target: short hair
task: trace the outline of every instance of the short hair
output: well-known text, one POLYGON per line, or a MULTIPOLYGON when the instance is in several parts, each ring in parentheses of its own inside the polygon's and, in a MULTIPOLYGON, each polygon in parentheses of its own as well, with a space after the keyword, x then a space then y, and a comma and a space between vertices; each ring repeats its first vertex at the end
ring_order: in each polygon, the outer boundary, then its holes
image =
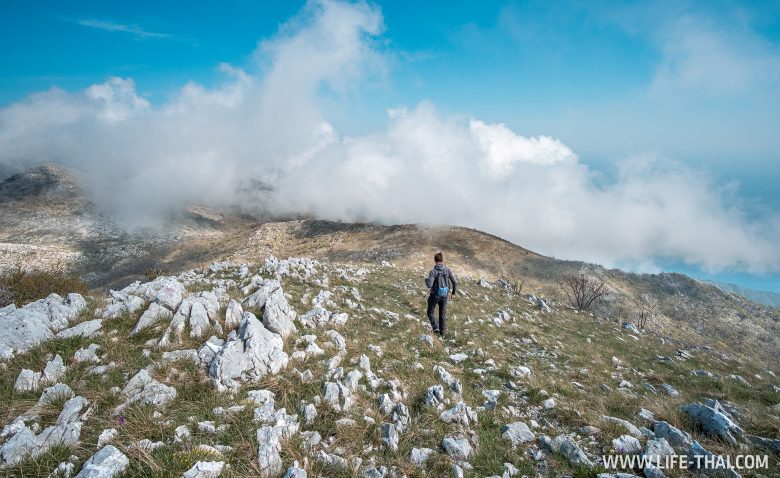
POLYGON ((434 257, 435 262, 439 263, 443 262, 443 256, 442 252, 437 252, 434 257))

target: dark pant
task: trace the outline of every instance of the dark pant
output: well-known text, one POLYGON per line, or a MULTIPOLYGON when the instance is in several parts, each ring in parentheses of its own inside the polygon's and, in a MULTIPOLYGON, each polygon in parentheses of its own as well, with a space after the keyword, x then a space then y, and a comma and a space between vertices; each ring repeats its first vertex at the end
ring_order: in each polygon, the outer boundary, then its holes
POLYGON ((446 319, 446 311, 447 297, 439 297, 434 294, 430 294, 428 298, 427 315, 433 330, 438 330, 443 335, 445 331, 446 319), (439 307, 438 322, 438 327, 433 313, 436 305, 439 307))

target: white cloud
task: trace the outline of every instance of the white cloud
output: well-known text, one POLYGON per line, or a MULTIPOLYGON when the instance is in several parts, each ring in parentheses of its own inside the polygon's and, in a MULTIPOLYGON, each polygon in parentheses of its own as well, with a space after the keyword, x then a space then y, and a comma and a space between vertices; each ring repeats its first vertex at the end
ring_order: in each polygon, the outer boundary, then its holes
POLYGON ((330 219, 459 224, 482 229, 544 253, 611 264, 652 264, 657 257, 674 258, 711 269, 734 268, 751 271, 780 271, 780 250, 774 240, 780 230, 776 216, 751 221, 736 205, 732 194, 697 172, 664 160, 641 158, 624 162, 617 178, 606 185, 594 181, 594 175, 564 143, 546 136, 524 137, 505 126, 468 117, 441 114, 430 102, 390 110, 387 129, 356 137, 336 130, 323 111, 323 102, 351 94, 365 82, 385 74, 386 59, 376 42, 384 27, 379 10, 368 5, 323 1, 310 3, 273 38, 260 44, 256 55, 260 73, 223 65, 224 83, 212 89, 189 82, 171 102, 157 107, 148 104, 136 91, 132 80, 115 78, 76 94, 52 89, 0 110, 0 163, 21 165, 50 160, 87 170, 94 176, 92 191, 100 205, 132 224, 158 220, 185 203, 227 204, 242 200, 247 205, 258 205, 257 198, 245 195, 251 179, 264 181, 275 187, 262 203, 276 213, 306 213, 330 219))
POLYGON ((751 88, 770 88, 774 90, 780 77, 780 47, 762 38, 746 27, 736 18, 726 25, 718 25, 703 17, 689 15, 670 22, 659 33, 662 56, 651 85, 653 91, 664 93, 677 91, 722 94, 740 94, 749 92, 751 88))
POLYGON ((127 25, 104 20, 94 19, 83 19, 75 22, 83 26, 106 31, 129 33, 139 38, 171 38, 175 36, 167 33, 151 32, 137 25, 127 25))

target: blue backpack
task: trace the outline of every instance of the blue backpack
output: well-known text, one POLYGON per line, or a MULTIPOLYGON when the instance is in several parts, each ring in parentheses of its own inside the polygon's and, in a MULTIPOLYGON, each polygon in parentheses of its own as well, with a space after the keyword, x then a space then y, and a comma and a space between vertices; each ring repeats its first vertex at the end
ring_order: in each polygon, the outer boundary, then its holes
POLYGON ((436 279, 435 285, 437 289, 437 297, 442 298, 446 298, 449 294, 449 288, 448 269, 442 268, 438 275, 436 279))

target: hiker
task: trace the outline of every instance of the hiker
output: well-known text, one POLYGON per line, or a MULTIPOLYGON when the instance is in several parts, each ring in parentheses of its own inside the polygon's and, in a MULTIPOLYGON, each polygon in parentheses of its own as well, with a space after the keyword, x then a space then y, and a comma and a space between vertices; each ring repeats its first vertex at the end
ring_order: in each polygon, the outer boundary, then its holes
POLYGON ((454 296, 456 292, 457 282, 455 277, 451 270, 443 264, 443 254, 439 252, 434 255, 435 265, 425 282, 430 291, 428 299, 427 313, 433 332, 439 334, 443 337, 445 335, 446 319, 446 306, 449 295, 454 296), (439 308, 439 312, 438 325, 435 320, 434 315, 434 310, 437 304, 439 308))

